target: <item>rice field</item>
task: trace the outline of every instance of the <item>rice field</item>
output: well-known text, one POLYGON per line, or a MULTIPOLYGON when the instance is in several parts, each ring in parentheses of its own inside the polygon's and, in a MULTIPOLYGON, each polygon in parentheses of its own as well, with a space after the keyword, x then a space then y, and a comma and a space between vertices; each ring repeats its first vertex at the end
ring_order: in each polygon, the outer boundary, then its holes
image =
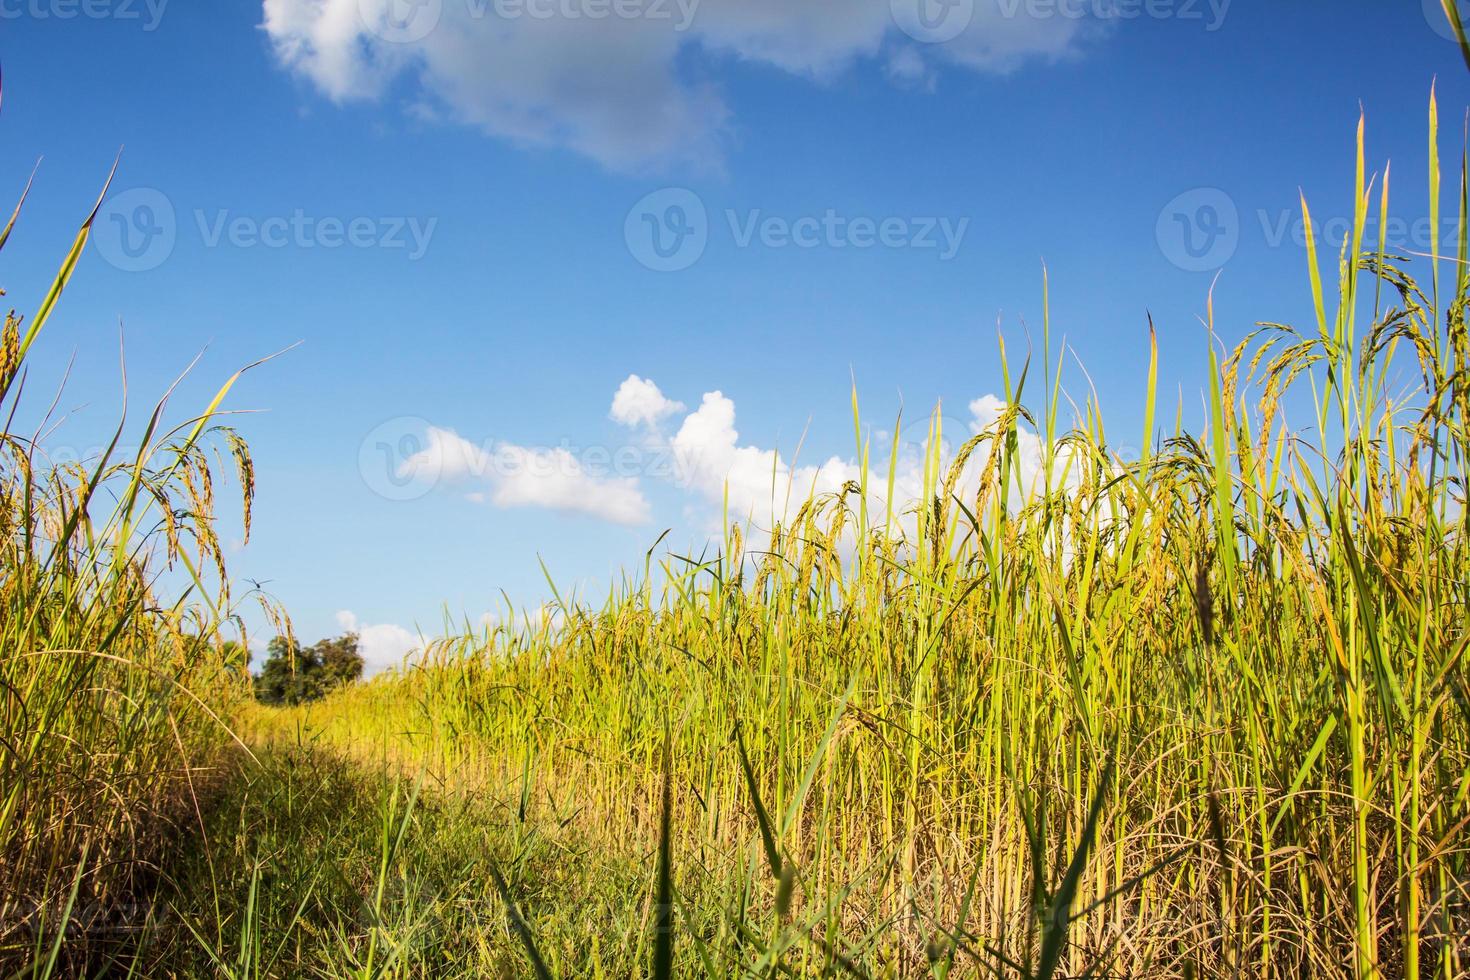
MULTIPOLYGON (((1202 328, 1199 378, 1209 420, 1197 433, 1158 395, 1151 324, 1139 324, 1144 430, 1119 438, 1049 336, 1025 359, 1002 347, 1007 406, 981 433, 947 431, 935 410, 918 499, 902 500, 854 391, 851 421, 865 479, 793 506, 790 519, 765 529, 734 518, 705 553, 683 555, 656 544, 597 602, 556 593, 548 616, 449 634, 412 666, 294 708, 255 705, 235 624, 252 595, 234 594, 214 526, 218 507, 250 506, 254 483, 246 444, 219 414, 234 378, 205 406, 178 412, 165 401, 87 465, 48 465, 44 445, 5 424, 0 505, 0 964, 10 976, 446 977, 1470 977, 1470 556, 1465 505, 1470 429, 1470 267, 1465 169, 1428 172, 1432 220, 1462 229, 1457 255, 1394 255, 1364 230, 1387 226, 1391 171, 1369 172, 1360 128, 1349 241, 1307 243, 1311 323, 1265 324, 1231 348, 1202 328)), ((39 310, 5 320, 0 405, 9 417, 25 392, 26 358, 79 262, 89 219, 39 310)), ((1439 146, 1438 109, 1431 98, 1428 138, 1439 146)))

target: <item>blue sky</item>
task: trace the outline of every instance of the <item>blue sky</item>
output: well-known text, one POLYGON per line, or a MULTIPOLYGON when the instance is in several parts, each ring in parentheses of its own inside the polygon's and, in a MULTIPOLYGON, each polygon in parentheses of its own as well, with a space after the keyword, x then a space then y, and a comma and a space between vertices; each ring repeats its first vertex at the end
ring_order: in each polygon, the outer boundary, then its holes
POLYGON ((1450 164, 1469 90, 1460 56, 1419 4, 1173 0, 924 0, 929 18, 915 20, 914 0, 554 0, 0 0, 1 188, 14 198, 41 156, 36 187, 4 260, 3 283, 19 310, 33 309, 119 149, 123 164, 94 241, 36 356, 32 385, 55 385, 74 355, 55 449, 86 454, 110 423, 121 395, 117 324, 123 323, 135 413, 202 349, 205 357, 175 398, 177 413, 199 405, 234 368, 299 341, 300 347, 247 376, 229 402, 258 462, 256 537, 231 557, 237 576, 264 581, 312 639, 350 623, 370 629, 380 658, 418 628, 437 632, 443 609, 469 616, 546 597, 539 556, 559 582, 596 592, 671 527, 671 541, 696 546, 717 520, 724 469, 747 484, 805 436, 798 479, 838 479, 854 452, 848 393, 854 376, 873 430, 889 429, 901 404, 916 422, 939 401, 956 429, 973 422, 972 403, 1001 390, 996 327, 1017 359, 1041 330, 1043 261, 1050 272, 1052 332, 1076 350, 1068 387, 1080 403, 1090 375, 1118 446, 1139 444, 1148 311, 1159 327, 1161 391, 1196 418, 1206 345, 1199 319, 1215 274, 1217 331, 1229 343, 1260 319, 1306 321, 1305 257, 1294 240, 1298 187, 1324 220, 1350 214, 1352 138, 1360 103, 1368 118, 1370 167, 1394 160, 1394 206, 1407 247, 1422 249, 1427 93, 1437 75, 1450 164))

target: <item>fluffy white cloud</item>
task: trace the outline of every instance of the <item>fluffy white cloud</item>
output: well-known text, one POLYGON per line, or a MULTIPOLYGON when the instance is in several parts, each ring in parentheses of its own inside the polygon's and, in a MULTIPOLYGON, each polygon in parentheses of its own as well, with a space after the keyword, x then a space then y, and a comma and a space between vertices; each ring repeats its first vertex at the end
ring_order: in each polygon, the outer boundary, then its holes
POLYGON ((363 624, 353 612, 344 610, 337 613, 336 618, 341 630, 358 634, 359 640, 359 652, 364 660, 364 675, 370 677, 390 668, 395 668, 412 661, 411 655, 421 652, 426 643, 421 637, 400 626, 391 624, 363 624))
POLYGON ((609 418, 623 425, 631 427, 640 425, 654 427, 665 418, 684 410, 683 403, 666 398, 655 383, 633 374, 624 381, 615 393, 609 418))
POLYGON ((587 474, 578 458, 565 448, 529 449, 502 443, 497 449, 497 458, 504 461, 496 477, 492 502, 499 507, 540 507, 585 514, 618 524, 637 525, 647 523, 650 518, 650 506, 633 477, 601 478, 587 474))
POLYGON ((986 394, 972 401, 969 406, 972 418, 971 426, 973 431, 977 433, 987 428, 996 422, 1005 411, 1007 407, 1006 401, 993 394, 986 394))
POLYGON ((603 476, 589 472, 578 457, 565 448, 528 448, 505 442, 478 446, 449 429, 429 427, 424 448, 403 460, 397 467, 398 477, 432 484, 470 481, 489 490, 469 490, 465 496, 475 503, 488 502, 501 508, 534 507, 583 514, 622 525, 641 525, 650 519, 650 507, 634 478, 603 476))
POLYGON ((706 86, 677 78, 674 63, 683 37, 670 22, 646 19, 541 17, 528 14, 506 17, 507 3, 485 0, 264 0, 264 27, 282 64, 305 77, 335 101, 380 98, 397 78, 410 75, 416 86, 416 115, 440 115, 527 146, 566 146, 616 169, 632 169, 649 160, 707 163, 718 158, 718 141, 727 113, 719 97, 706 86))
POLYGON ((792 467, 775 450, 739 445, 734 403, 719 391, 704 394, 700 407, 686 417, 671 443, 678 464, 677 471, 687 487, 701 493, 709 502, 724 503, 727 491, 731 519, 750 520, 765 526, 790 515, 809 495, 838 491, 846 481, 858 479, 860 472, 855 464, 833 457, 821 465, 792 467))
POLYGON ((972 70, 1000 73, 1012 72, 1031 59, 1054 62, 1071 58, 1079 54, 1084 44, 1102 37, 1116 21, 1093 19, 1058 13, 1028 12, 1028 4, 1014 0, 975 0, 974 13, 966 28, 950 41, 934 46, 941 60, 972 70))
POLYGON ((464 439, 452 430, 430 426, 425 433, 426 444, 423 449, 402 461, 398 467, 397 476, 403 479, 423 480, 428 482, 461 480, 472 477, 482 477, 492 470, 492 457, 487 450, 464 439))
MULTIPOLYGON (((335 101, 381 99, 400 78, 411 80, 410 111, 420 118, 450 118, 525 145, 568 147, 618 170, 673 163, 718 166, 731 112, 706 76, 722 54, 806 76, 826 78, 861 59, 878 58, 909 41, 896 22, 894 10, 921 0, 630 0, 640 16, 618 16, 631 5, 590 0, 263 0, 263 25, 279 61, 335 101)), ((1099 22, 1051 13, 1040 17, 1013 0, 976 0, 957 35, 898 56, 889 71, 908 81, 927 76, 923 63, 948 63, 982 71, 1007 72, 1031 58, 1051 60, 1072 55, 1099 22)))
MULTIPOLYGON (((734 403, 720 391, 705 394, 698 409, 687 415, 668 445, 677 460, 678 485, 704 499, 707 515, 717 520, 727 499, 731 520, 752 521, 757 527, 769 527, 776 521, 789 520, 809 496, 839 492, 850 481, 867 487, 869 513, 877 519, 888 507, 889 460, 874 463, 865 478, 859 461, 833 456, 816 465, 795 465, 775 450, 740 444, 734 403)), ((924 468, 931 419, 927 417, 916 425, 921 437, 902 441, 894 451, 892 503, 895 517, 904 520, 924 494, 924 468)), ((993 426, 1007 408, 1006 401, 989 393, 970 403, 968 419, 941 419, 941 479, 947 474, 960 442, 993 426)), ((1045 448, 1036 433, 1020 422, 1016 427, 1017 452, 1013 486, 1017 501, 1038 490, 1044 469, 1045 448)), ((980 470, 990 449, 984 446, 968 460, 955 491, 965 498, 977 492, 980 470)), ((1065 453, 1052 463, 1054 479, 1061 480, 1065 453)), ((1067 474, 1068 481, 1076 482, 1076 472, 1067 474)))
MULTIPOLYGON (((466 499, 503 508, 532 507, 582 514, 630 527, 649 523, 653 511, 637 476, 612 474, 626 449, 647 475, 659 474, 678 490, 691 494, 705 520, 716 525, 728 503, 729 518, 764 528, 789 519, 810 496, 836 493, 852 482, 867 487, 869 513, 876 517, 887 512, 891 461, 893 514, 901 519, 923 497, 932 419, 927 416, 909 425, 910 435, 892 447, 886 435, 874 447, 875 456, 889 451, 896 459, 873 460, 867 474, 858 460, 834 455, 820 462, 801 465, 772 448, 742 442, 736 426, 736 405, 720 391, 706 392, 693 412, 666 396, 654 381, 631 374, 614 393, 609 417, 638 432, 639 447, 621 447, 583 456, 563 447, 529 448, 506 442, 472 443, 449 428, 429 427, 421 449, 399 462, 396 475, 430 484, 465 484, 466 499), (661 423, 686 411, 672 436, 666 435, 661 423)), ((941 419, 940 479, 947 475, 959 443, 994 426, 1007 409, 1006 401, 989 393, 970 402, 968 417, 941 419)), ((1046 471, 1045 448, 1039 435, 1023 422, 1017 422, 1012 501, 1018 502, 1038 489, 1046 471)), ((963 496, 974 495, 989 449, 983 446, 970 459, 956 489, 963 496)), ((1050 462, 1053 481, 1078 482, 1073 462, 1065 450, 1050 462)))

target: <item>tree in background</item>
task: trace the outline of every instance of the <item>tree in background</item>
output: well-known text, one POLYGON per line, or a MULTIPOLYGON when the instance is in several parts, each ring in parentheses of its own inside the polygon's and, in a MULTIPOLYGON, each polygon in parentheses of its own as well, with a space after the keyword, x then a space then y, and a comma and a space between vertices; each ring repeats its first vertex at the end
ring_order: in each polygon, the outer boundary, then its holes
POLYGON ((359 680, 363 674, 364 662, 359 652, 357 635, 349 633, 341 637, 323 640, 310 647, 302 647, 286 637, 279 636, 272 640, 267 649, 267 658, 255 682, 256 700, 273 705, 294 705, 317 700, 337 686, 359 680))
POLYGON ((343 683, 351 683, 361 679, 364 669, 364 661, 359 651, 358 636, 353 632, 340 637, 321 641, 312 648, 312 652, 320 661, 323 678, 328 688, 343 683))

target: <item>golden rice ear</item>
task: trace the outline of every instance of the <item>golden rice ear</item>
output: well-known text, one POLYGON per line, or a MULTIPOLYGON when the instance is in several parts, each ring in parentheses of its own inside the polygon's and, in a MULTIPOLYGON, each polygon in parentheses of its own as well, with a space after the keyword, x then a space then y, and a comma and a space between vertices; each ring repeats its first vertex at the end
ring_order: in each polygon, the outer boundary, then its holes
POLYGON ((7 391, 20 366, 19 339, 20 320, 13 311, 6 315, 3 332, 0 336, 0 392, 7 391))
POLYGON ((731 579, 738 584, 743 583, 744 545, 742 530, 740 525, 738 522, 731 524, 729 566, 731 579))
POLYGON ((252 525, 252 516, 256 485, 253 461, 247 443, 233 429, 225 428, 224 433, 230 453, 235 463, 238 477, 240 482, 242 499, 243 544, 249 544, 252 525))

